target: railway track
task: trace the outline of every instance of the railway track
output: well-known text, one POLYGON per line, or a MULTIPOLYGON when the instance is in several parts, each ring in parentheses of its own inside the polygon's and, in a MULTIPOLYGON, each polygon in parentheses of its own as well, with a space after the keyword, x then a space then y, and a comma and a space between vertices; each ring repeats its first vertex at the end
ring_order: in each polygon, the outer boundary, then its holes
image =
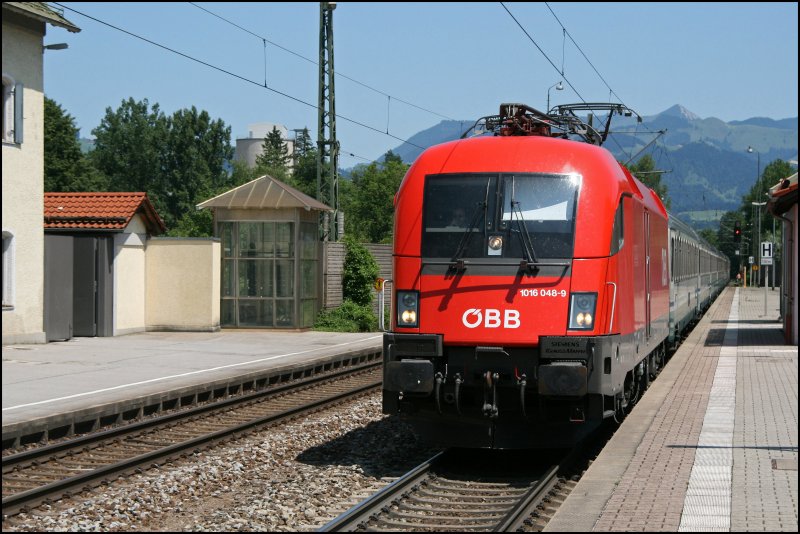
POLYGON ((436 455, 361 503, 322 527, 322 531, 380 530, 387 531, 515 531, 522 528, 542 502, 560 482, 557 475, 564 458, 536 460, 517 454, 505 453, 506 459, 500 460, 497 452, 471 451, 478 459, 465 457, 466 452, 449 450, 436 455))
POLYGON ((2 513, 8 516, 46 502, 69 496, 73 493, 107 483, 120 476, 136 472, 203 449, 222 441, 331 405, 378 388, 381 383, 381 362, 362 365, 206 405, 114 429, 2 457, 2 513))

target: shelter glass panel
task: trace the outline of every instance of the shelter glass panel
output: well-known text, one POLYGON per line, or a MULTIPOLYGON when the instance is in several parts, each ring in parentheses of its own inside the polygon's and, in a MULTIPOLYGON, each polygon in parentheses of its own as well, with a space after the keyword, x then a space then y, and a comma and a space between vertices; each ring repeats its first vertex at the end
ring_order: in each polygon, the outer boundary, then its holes
MULTIPOLYGON (((317 303, 313 300, 310 306, 297 302, 296 277, 300 280, 303 295, 315 299, 318 294, 316 277, 318 257, 316 225, 305 223, 300 227, 301 246, 298 250, 295 245, 295 223, 279 221, 223 221, 218 226, 222 240, 221 285, 221 323, 226 326, 253 327, 297 327, 295 306, 302 306, 303 310, 314 309, 317 303), (304 275, 295 271, 296 265, 305 264, 304 275), (301 262, 296 261, 296 252, 310 258, 301 262)), ((303 326, 310 326, 313 322, 312 313, 302 312, 303 326)))

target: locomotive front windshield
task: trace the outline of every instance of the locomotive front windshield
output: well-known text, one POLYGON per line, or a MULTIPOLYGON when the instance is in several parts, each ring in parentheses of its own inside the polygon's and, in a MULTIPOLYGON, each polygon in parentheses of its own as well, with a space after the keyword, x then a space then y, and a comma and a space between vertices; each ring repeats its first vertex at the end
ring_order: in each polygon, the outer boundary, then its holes
POLYGON ((495 258, 535 260, 572 257, 576 208, 580 178, 572 175, 520 174, 470 174, 466 175, 430 175, 426 177, 424 192, 422 250, 423 257, 455 259, 464 258, 495 258))

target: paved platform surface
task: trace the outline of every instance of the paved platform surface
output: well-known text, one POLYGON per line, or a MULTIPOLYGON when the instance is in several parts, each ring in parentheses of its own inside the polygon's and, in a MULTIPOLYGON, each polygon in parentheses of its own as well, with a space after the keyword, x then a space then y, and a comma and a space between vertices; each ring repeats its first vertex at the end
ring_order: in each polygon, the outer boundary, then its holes
POLYGON ((632 531, 797 532, 798 525, 798 347, 785 344, 778 316, 778 289, 729 287, 721 294, 627 418, 546 527, 546 531, 632 531))
POLYGON ((324 363, 343 356, 382 350, 382 335, 378 333, 354 334, 309 331, 303 332, 280 332, 260 330, 225 330, 215 333, 151 332, 115 337, 75 338, 69 341, 35 345, 6 345, 2 347, 2 421, 4 442, 9 429, 54 418, 66 419, 64 414, 87 413, 102 406, 123 405, 127 400, 144 399, 139 404, 168 396, 175 391, 188 392, 211 383, 226 384, 245 377, 255 377, 280 370, 324 363))

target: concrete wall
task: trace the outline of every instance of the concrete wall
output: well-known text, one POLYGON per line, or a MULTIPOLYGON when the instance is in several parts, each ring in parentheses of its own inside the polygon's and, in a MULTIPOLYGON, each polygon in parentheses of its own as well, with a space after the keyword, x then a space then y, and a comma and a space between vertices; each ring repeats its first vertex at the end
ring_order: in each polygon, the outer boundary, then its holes
POLYGON ((2 142, 2 230, 4 236, 12 236, 13 262, 10 279, 11 295, 8 303, 2 303, 2 343, 44 343, 46 339, 43 324, 44 310, 44 243, 43 220, 43 125, 44 115, 42 46, 45 25, 3 11, 2 23, 2 74, 13 78, 15 82, 24 84, 23 97, 23 142, 19 144, 2 142))
POLYGON ((146 263, 146 330, 189 331, 216 331, 220 329, 220 238, 152 238, 147 242, 146 263))

